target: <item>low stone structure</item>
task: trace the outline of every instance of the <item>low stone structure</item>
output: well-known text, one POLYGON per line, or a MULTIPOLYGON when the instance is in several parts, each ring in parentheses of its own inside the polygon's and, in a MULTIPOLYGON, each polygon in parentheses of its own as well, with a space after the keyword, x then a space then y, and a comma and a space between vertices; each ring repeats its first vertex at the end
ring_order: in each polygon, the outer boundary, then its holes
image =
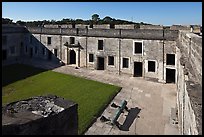
POLYGON ((170 26, 170 29, 173 30, 186 30, 190 31, 190 26, 178 25, 174 25, 170 26))
POLYGON ((52 24, 48 25, 48 24, 43 26, 46 28, 58 28, 60 26, 58 25, 54 25, 52 24))
POLYGON ((115 25, 115 29, 135 29, 136 27, 136 25, 134 24, 122 24, 120 25, 115 25))
POLYGON ((5 135, 77 135, 78 133, 78 116, 77 111, 78 105, 75 103, 71 101, 52 95, 47 95, 49 96, 43 96, 33 97, 28 99, 15 102, 8 104, 7 105, 2 107, 2 134, 5 135))
POLYGON ((90 25, 81 24, 77 24, 76 23, 75 28, 90 28, 90 25))
POLYGON ((163 26, 161 25, 140 25, 140 29, 163 29, 163 26))
POLYGON ((93 28, 98 29, 110 29, 110 24, 95 25, 94 23, 93 28))

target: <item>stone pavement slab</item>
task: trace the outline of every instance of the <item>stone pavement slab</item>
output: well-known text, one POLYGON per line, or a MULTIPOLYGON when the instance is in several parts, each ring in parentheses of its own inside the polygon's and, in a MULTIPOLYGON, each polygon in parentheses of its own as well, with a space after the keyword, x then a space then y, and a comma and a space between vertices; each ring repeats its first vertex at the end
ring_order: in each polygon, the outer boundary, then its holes
POLYGON ((142 78, 131 77, 128 75, 119 75, 110 72, 98 70, 92 70, 84 68, 75 69, 69 66, 63 66, 52 70, 59 72, 78 76, 83 77, 89 79, 96 80, 105 83, 110 83, 122 87, 122 90, 115 97, 101 115, 91 127, 86 131, 85 135, 161 135, 178 134, 178 129, 175 125, 171 125, 171 109, 176 107, 176 84, 164 84, 155 82, 147 81, 142 78), (123 99, 127 101, 127 107, 132 111, 122 113, 117 121, 121 125, 122 129, 120 129, 116 126, 112 126, 109 122, 101 122, 100 117, 103 116, 110 118, 114 115, 117 109, 110 106, 114 103, 120 105, 123 99))

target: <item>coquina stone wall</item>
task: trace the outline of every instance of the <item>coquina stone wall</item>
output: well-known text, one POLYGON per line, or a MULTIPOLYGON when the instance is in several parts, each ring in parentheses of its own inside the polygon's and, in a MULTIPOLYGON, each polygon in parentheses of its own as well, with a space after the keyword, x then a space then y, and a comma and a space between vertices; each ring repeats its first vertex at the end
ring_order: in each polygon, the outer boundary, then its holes
POLYGON ((177 95, 178 117, 180 133, 186 135, 195 135, 202 134, 202 68, 202 37, 198 37, 197 35, 183 31, 180 31, 179 36, 177 52, 177 59, 178 73, 177 78, 178 76, 177 91, 178 89, 177 95))

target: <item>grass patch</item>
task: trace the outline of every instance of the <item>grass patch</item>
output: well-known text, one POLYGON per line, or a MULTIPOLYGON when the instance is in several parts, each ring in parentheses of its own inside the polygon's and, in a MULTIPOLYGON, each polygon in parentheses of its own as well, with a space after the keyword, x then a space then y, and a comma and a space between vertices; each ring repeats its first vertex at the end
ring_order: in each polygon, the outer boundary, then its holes
POLYGON ((37 68, 32 66, 20 64, 13 64, 11 65, 2 67, 2 86, 5 86, 16 81, 27 78, 28 77, 35 75, 42 72, 46 71, 45 69, 37 68))
MULTIPOLYGON (((78 103, 79 129, 79 134, 82 134, 86 129, 92 122, 93 120, 110 101, 117 93, 121 88, 116 86, 102 83, 95 81, 85 79, 69 75, 62 74, 57 72, 55 72, 48 70, 50 71, 45 71, 29 77, 22 79, 11 84, 7 85, 2 88, 2 104, 4 104, 20 100, 29 98, 29 97, 42 95, 53 94, 63 98, 71 100, 78 103)), ((14 68, 9 70, 15 72, 18 68, 14 68)), ((20 68, 23 69, 22 65, 20 68)), ((6 78, 11 78, 9 77, 3 77, 6 78)), ((35 67, 31 69, 36 69, 35 67)), ((5 76, 8 74, 4 74, 5 76)))

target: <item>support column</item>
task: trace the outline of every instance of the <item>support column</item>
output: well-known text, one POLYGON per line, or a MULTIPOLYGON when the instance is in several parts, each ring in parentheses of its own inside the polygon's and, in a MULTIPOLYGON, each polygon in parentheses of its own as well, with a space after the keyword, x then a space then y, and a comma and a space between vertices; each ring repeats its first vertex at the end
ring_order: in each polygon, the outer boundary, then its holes
POLYGON ((87 69, 88 59, 87 61, 88 56, 87 58, 88 55, 87 52, 87 42, 88 32, 88 28, 86 28, 86 67, 87 69))
POLYGON ((80 46, 78 49, 78 67, 80 67, 80 46))
POLYGON ((119 31, 119 66, 118 64, 119 69, 118 67, 119 75, 121 74, 121 69, 120 71, 121 67, 120 69, 121 65, 121 28, 119 31))

